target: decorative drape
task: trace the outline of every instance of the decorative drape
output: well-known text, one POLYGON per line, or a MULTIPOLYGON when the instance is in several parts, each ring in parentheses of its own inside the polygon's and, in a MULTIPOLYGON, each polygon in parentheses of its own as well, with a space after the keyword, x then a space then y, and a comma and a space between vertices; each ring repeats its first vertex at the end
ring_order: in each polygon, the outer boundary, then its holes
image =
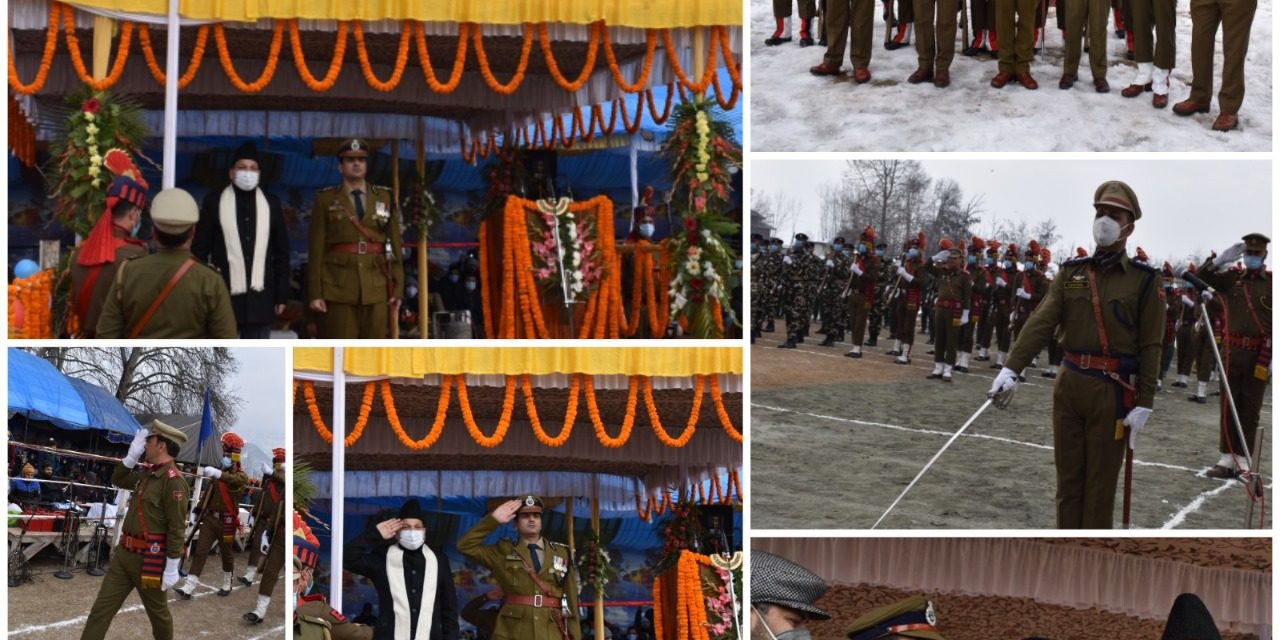
MULTIPOLYGON (((534 347, 470 348, 466 347, 370 348, 345 348, 344 369, 349 375, 419 379, 431 374, 486 374, 501 375, 569 373, 587 373, 595 375, 691 376, 696 374, 743 373, 742 350, 736 347, 562 347, 558 348, 534 347)), ((306 347, 294 349, 294 368, 296 372, 332 373, 333 348, 306 347)))

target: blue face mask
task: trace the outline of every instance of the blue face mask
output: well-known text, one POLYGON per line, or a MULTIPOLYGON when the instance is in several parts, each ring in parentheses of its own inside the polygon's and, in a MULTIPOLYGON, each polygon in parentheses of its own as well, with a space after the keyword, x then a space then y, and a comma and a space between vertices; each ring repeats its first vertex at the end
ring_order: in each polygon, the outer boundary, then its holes
POLYGON ((1257 270, 1263 268, 1264 260, 1262 256, 1250 255, 1245 255, 1242 259, 1247 270, 1257 270))
POLYGON ((864 244, 859 244, 857 247, 857 252, 862 255, 865 255, 867 252, 867 246, 864 244))
POLYGON ((875 253, 876 256, 880 258, 884 258, 884 250, 882 249, 877 249, 875 253))
POLYGON ((919 253, 917 249, 913 248, 907 252, 907 257, 913 259, 918 257, 919 253))
POLYGON ((1014 265, 1013 261, 1009 260, 1005 260, 1007 261, 1004 261, 1004 268, 1007 269, 1013 269, 1014 265))
POLYGON ((231 466, 231 460, 229 457, 225 456, 222 459, 222 464, 223 468, 230 468, 231 466))
POLYGON ((1025 261, 1023 265, 1024 266, 1024 270, 1029 271, 1033 270, 1035 267, 1035 263, 1032 261, 1025 261))
POLYGON ((967 257, 967 264, 970 265, 975 265, 977 262, 977 257, 972 255, 971 255, 967 257))
POLYGON ((133 226, 131 230, 131 237, 137 238, 140 231, 142 225, 141 216, 140 216, 133 226))
POLYGON ((776 253, 780 251, 781 247, 777 245, 770 245, 769 250, 772 253, 776 253))
POLYGON ((984 265, 988 267, 992 267, 994 263, 993 259, 988 257, 984 259, 984 265))

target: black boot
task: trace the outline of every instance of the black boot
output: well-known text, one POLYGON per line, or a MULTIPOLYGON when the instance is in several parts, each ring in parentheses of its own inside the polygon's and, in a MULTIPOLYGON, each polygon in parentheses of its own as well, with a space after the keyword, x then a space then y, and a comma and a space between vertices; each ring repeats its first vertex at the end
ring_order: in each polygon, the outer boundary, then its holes
POLYGON ((822 342, 817 346, 828 347, 833 346, 835 342, 834 333, 828 333, 822 342))
POLYGON ((774 319, 770 318, 766 323, 765 327, 763 331, 766 333, 771 333, 775 332, 775 324, 774 319))
POLYGON ((864 342, 864 346, 869 346, 873 347, 877 345, 878 339, 878 333, 872 333, 868 341, 864 342))
POLYGON ((795 349, 797 344, 794 338, 789 335, 787 341, 777 346, 778 348, 791 349, 795 349))

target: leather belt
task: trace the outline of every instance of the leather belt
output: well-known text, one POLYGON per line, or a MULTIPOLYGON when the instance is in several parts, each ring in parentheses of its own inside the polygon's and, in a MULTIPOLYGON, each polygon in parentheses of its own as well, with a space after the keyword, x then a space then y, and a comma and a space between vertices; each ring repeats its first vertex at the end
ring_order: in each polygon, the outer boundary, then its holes
POLYGON ((1258 350, 1263 346, 1265 339, 1258 337, 1246 337, 1228 336, 1225 341, 1228 346, 1241 348, 1247 350, 1258 350))
POLYGON ((953 310, 962 308, 963 306, 962 301, 958 300, 937 300, 935 305, 937 308, 953 310))
POLYGON ((540 595, 527 596, 513 595, 506 595, 503 599, 503 604, 510 604, 552 609, 560 610, 560 598, 540 595))
POLYGON ((337 243, 329 245, 327 250, 331 252, 363 255, 374 254, 381 255, 383 246, 363 241, 350 243, 337 243))
POLYGON ((1114 358, 1090 354, 1083 354, 1072 352, 1065 352, 1065 359, 1071 364, 1080 369, 1087 370, 1101 371, 1108 373, 1116 372, 1120 369, 1121 361, 1119 358, 1114 358))
POLYGON ((150 549, 150 545, 143 536, 126 533, 122 533, 120 546, 128 551, 139 554, 143 554, 149 551, 158 551, 158 548, 154 550, 150 549))

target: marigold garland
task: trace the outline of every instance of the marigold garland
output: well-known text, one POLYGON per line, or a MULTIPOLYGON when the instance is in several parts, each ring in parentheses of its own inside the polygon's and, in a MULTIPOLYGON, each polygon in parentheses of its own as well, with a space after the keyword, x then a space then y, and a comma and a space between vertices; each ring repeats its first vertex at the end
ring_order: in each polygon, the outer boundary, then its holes
MULTIPOLYGON (((483 317, 485 336, 496 336, 493 329, 492 310, 490 299, 490 290, 491 284, 488 263, 488 259, 480 259, 479 263, 483 317)), ((487 254, 487 236, 489 224, 487 220, 479 224, 478 239, 478 244, 487 254)))
MULTIPOLYGON (((673 102, 673 96, 681 85, 671 83, 667 85, 667 90, 663 114, 659 116, 656 110, 654 101, 652 91, 646 91, 645 97, 650 113, 654 120, 655 124, 662 125, 667 121, 671 113, 673 102)), ((684 99, 682 94, 682 100, 684 99)))
POLYGON ((544 430, 539 419, 528 374, 521 374, 521 384, 525 399, 526 410, 534 435, 543 445, 554 448, 562 446, 570 437, 577 415, 580 377, 585 374, 573 374, 569 393, 568 406, 566 407, 564 421, 560 434, 554 438, 550 437, 544 430))
POLYGON ((493 75, 483 44, 481 29, 473 23, 472 35, 477 61, 483 78, 487 86, 497 93, 504 95, 512 95, 523 81, 529 60, 533 38, 533 30, 531 24, 525 23, 523 31, 523 43, 519 62, 511 79, 505 84, 499 83, 493 75))
POLYGON ((493 448, 500 444, 505 438, 510 422, 514 402, 515 388, 515 376, 506 376, 506 383, 503 406, 497 427, 491 436, 485 436, 476 424, 470 406, 466 388, 465 373, 455 376, 457 384, 459 405, 462 412, 463 420, 471 436, 476 443, 485 448, 493 448))
POLYGON ((733 425, 730 417, 724 407, 721 392, 718 381, 718 376, 714 374, 708 375, 713 403, 722 426, 731 439, 739 443, 743 443, 743 437, 740 431, 733 425))
POLYGON ((266 62, 259 78, 251 83, 246 83, 236 72, 227 46, 223 23, 217 23, 214 27, 215 41, 218 52, 219 60, 226 74, 234 87, 244 93, 256 93, 264 89, 274 76, 279 59, 279 55, 283 40, 284 21, 274 20, 272 39, 266 62))
POLYGON ((420 440, 412 440, 404 430, 397 414, 391 390, 391 386, 388 380, 381 381, 381 393, 388 420, 394 433, 403 445, 412 450, 426 450, 435 444, 442 434, 446 416, 450 401, 450 395, 452 383, 452 376, 442 375, 441 395, 438 401, 436 414, 431 427, 427 434, 420 440))
POLYGON ((45 339, 53 337, 52 309, 54 273, 52 269, 38 272, 26 278, 16 279, 8 286, 8 333, 11 339, 45 339), (19 305, 23 310, 22 322, 18 322, 16 310, 19 305))
MULTIPOLYGON (((56 51, 58 39, 58 28, 63 5, 58 2, 51 2, 46 33, 46 38, 39 68, 35 77, 31 83, 24 83, 19 79, 13 54, 8 57, 8 63, 9 85, 14 92, 23 95, 33 94, 41 90, 46 83, 56 51)), ((9 52, 15 51, 10 36, 9 52)))
POLYGON ((603 45, 608 66, 619 88, 625 93, 635 93, 641 91, 647 84, 656 50, 657 42, 657 35, 654 29, 647 29, 646 34, 646 49, 640 73, 634 83, 628 83, 623 76, 616 59, 609 36, 607 25, 600 29, 603 33, 603 45))
POLYGON ((592 375, 583 374, 585 391, 589 416, 594 426, 597 438, 601 444, 607 448, 618 448, 624 445, 630 438, 634 424, 638 387, 637 376, 630 376, 628 386, 628 401, 621 428, 617 437, 610 437, 606 431, 597 406, 592 375))
POLYGON ((419 62, 425 79, 430 89, 436 93, 451 93, 456 89, 462 76, 467 55, 469 33, 474 28, 475 33, 479 34, 479 27, 466 23, 459 24, 458 41, 453 65, 448 82, 440 83, 431 64, 423 24, 417 21, 413 22, 415 41, 419 62))
MULTIPOLYGON (((180 89, 187 87, 194 78, 202 64, 207 45, 209 30, 209 24, 199 26, 195 47, 186 72, 180 76, 178 85, 180 89)), ((146 23, 139 23, 140 48, 149 71, 158 84, 163 86, 166 81, 166 74, 158 64, 150 38, 149 27, 146 23)))
POLYGON ((552 51, 546 23, 538 23, 538 35, 540 46, 546 62, 549 73, 558 86, 568 92, 578 92, 589 79, 595 66, 599 43, 599 31, 606 28, 602 20, 588 25, 588 39, 586 57, 581 71, 577 79, 569 82, 562 74, 552 51))
MULTIPOLYGON (((360 439, 368 422, 375 389, 374 382, 366 382, 357 421, 352 432, 344 438, 345 447, 350 448, 360 439)), ((320 437, 328 444, 332 444, 333 438, 332 433, 324 422, 316 401, 314 391, 314 384, 310 381, 303 381, 304 395, 313 424, 320 437)))
POLYGON ((10 93, 8 103, 9 109, 8 132, 8 145, 15 157, 25 166, 34 167, 36 163, 36 137, 35 130, 14 94, 10 93))
POLYGON ((64 26, 65 38, 73 67, 78 77, 87 85, 97 91, 102 91, 114 85, 121 76, 127 61, 134 26, 133 22, 125 22, 121 27, 119 41, 114 62, 108 75, 101 80, 94 79, 87 70, 81 54, 79 42, 75 32, 74 12, 68 7, 62 14, 64 26))
POLYGON ((357 45, 357 56, 365 79, 369 86, 380 92, 388 92, 392 90, 400 83, 407 64, 410 40, 412 34, 411 21, 405 20, 402 24, 402 28, 393 72, 390 78, 385 82, 378 80, 371 66, 365 44, 361 21, 356 21, 354 28, 354 38, 357 45))
POLYGON ((680 448, 686 445, 692 437, 696 429, 703 395, 703 376, 695 376, 695 384, 694 395, 690 415, 683 433, 677 438, 672 438, 662 425, 653 399, 651 382, 648 377, 643 378, 643 386, 646 407, 648 411, 652 428, 659 439, 664 445, 675 448, 680 448))
POLYGON ((651 600, 653 604, 653 612, 654 618, 653 625, 656 640, 666 640, 664 637, 663 611, 661 594, 662 590, 661 586, 662 582, 660 575, 655 575, 653 581, 653 590, 651 596, 651 600))
POLYGON ((300 31, 296 19, 290 19, 288 23, 291 47, 294 62, 300 78, 309 89, 318 92, 325 92, 333 87, 341 70, 347 44, 348 25, 347 21, 339 21, 337 25, 336 40, 334 46, 334 54, 323 80, 318 80, 310 73, 301 44, 300 31))
MULTIPOLYGON (((710 30, 710 40, 707 59, 702 77, 695 83, 691 81, 679 63, 669 30, 664 29, 662 35, 664 47, 666 51, 667 58, 680 84, 698 95, 704 93, 711 83, 716 73, 716 60, 719 52, 717 45, 719 38, 719 32, 713 29, 710 30)), ((696 29, 701 27, 692 27, 696 29)))

